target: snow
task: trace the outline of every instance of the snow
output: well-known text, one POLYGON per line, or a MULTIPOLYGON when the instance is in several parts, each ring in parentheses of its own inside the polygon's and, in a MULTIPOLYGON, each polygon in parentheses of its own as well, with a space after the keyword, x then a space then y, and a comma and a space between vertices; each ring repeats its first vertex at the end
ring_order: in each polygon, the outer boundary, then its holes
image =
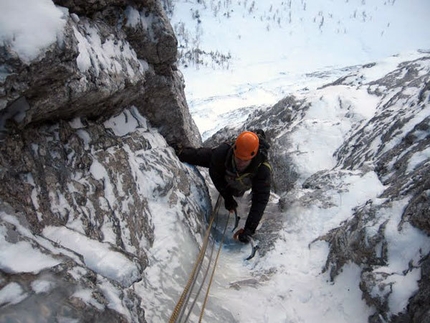
POLYGON ((117 290, 112 285, 107 279, 103 279, 101 282, 101 287, 100 287, 108 301, 108 306, 109 308, 118 312, 130 319, 130 315, 129 314, 124 308, 122 305, 122 302, 120 298, 120 292, 117 290))
POLYGON ((82 234, 64 227, 54 227, 46 226, 43 231, 43 235, 50 240, 54 241, 62 246, 72 250, 83 256, 85 264, 91 269, 105 277, 112 279, 124 286, 129 286, 140 277, 137 265, 131 260, 127 258, 121 253, 110 248, 109 244, 99 242, 89 238, 82 234))
POLYGON ((2 225, 0 228, 0 269, 5 272, 11 274, 24 272, 25 273, 32 273, 36 274, 46 268, 49 268, 58 265, 62 261, 54 259, 50 256, 42 253, 36 249, 27 241, 20 241, 16 243, 11 243, 5 240, 6 232, 6 228, 2 225))
POLYGON ((66 23, 64 12, 50 0, 22 0, 18 1, 12 0, 2 0, 0 3, 0 41, 10 46, 24 62, 29 62, 36 58, 43 53, 46 48, 58 40, 61 40, 61 33, 66 23))
POLYGON ((53 288, 55 284, 49 281, 45 280, 35 280, 31 285, 33 290, 37 293, 44 293, 48 292, 53 288))
MULTIPOLYGON (((241 256, 236 253, 223 253, 217 271, 217 285, 212 290, 211 298, 224 304, 221 300, 228 299, 227 306, 230 310, 237 313, 238 321, 258 322, 366 322, 368 316, 372 314, 372 309, 367 306, 361 296, 361 291, 357 288, 360 280, 360 269, 354 263, 344 266, 343 271, 336 279, 334 283, 329 283, 328 274, 320 274, 328 253, 327 243, 318 242, 309 246, 310 242, 349 217, 351 208, 380 193, 382 186, 373 172, 362 177, 351 173, 351 178, 347 177, 348 189, 343 188, 340 192, 327 192, 327 199, 333 199, 335 206, 328 208, 321 207, 317 201, 305 208, 299 199, 288 207, 288 211, 283 216, 284 226, 272 252, 259 261, 257 258, 254 262, 240 262, 241 256), (263 278, 256 288, 243 287, 238 291, 232 291, 227 286, 233 281, 240 281, 250 277, 250 271, 254 276, 268 276, 267 282, 263 278), (373 191, 365 188, 373 188, 373 191)), ((298 196, 297 192, 289 193, 298 196)))
POLYGON ((412 171, 422 163, 427 162, 430 160, 430 148, 428 148, 415 154, 410 158, 407 170, 407 172, 411 172, 412 171))
MULTIPOLYGON (((393 202, 392 208, 386 210, 385 218, 388 222, 386 228, 386 235, 388 250, 388 257, 389 267, 379 267, 377 272, 389 274, 389 278, 386 282, 387 284, 394 283, 391 287, 392 290, 390 295, 388 304, 392 313, 404 312, 409 298, 414 295, 418 287, 417 281, 421 278, 421 271, 416 268, 420 259, 430 252, 430 244, 427 236, 422 232, 413 227, 408 223, 403 224, 400 230, 398 230, 398 224, 400 221, 404 205, 404 201, 393 202)), ((373 294, 384 294, 391 290, 381 290, 375 286, 373 294)))
MULTIPOLYGON (((377 101, 356 87, 361 82, 376 80, 405 60, 411 60, 421 56, 416 49, 430 49, 430 30, 428 26, 430 4, 429 0, 365 1, 225 1, 221 2, 203 1, 198 4, 185 0, 176 2, 172 26, 184 22, 193 32, 203 50, 230 53, 232 58, 227 67, 205 66, 182 68, 186 84, 186 93, 191 112, 204 138, 228 124, 238 124, 246 118, 247 108, 267 107, 289 94, 306 95, 312 102, 310 109, 291 135, 293 146, 289 152, 300 174, 302 182, 317 171, 332 169, 335 165, 333 154, 356 124, 371 118, 377 110, 377 101), (347 73, 346 66, 377 62, 375 67, 360 70, 349 86, 317 89, 347 73), (197 7, 201 18, 199 24, 191 16, 197 7)), ((217 322, 217 315, 210 311, 217 306, 232 314, 236 322, 280 322, 363 323, 374 310, 366 305, 359 288, 360 268, 352 263, 347 264, 334 282, 330 282, 327 273, 321 274, 329 249, 325 242, 310 243, 351 216, 353 208, 369 200, 383 204, 377 197, 385 189, 373 170, 344 172, 332 182, 338 186, 325 193, 328 206, 320 200, 305 204, 311 191, 297 188, 288 193, 293 202, 284 213, 279 213, 280 235, 271 251, 261 258, 257 255, 253 261, 243 261, 249 250, 222 250, 209 301, 208 322, 217 322)), ((201 242, 201 235, 191 236, 189 225, 181 220, 182 207, 151 195, 155 187, 164 180, 159 174, 167 171, 152 164, 148 172, 135 171, 138 183, 146 183, 141 193, 148 194, 150 213, 161 215, 151 219, 155 237, 152 247, 147 246, 150 266, 144 271, 143 283, 133 286, 143 301, 148 322, 166 322, 191 268, 190 259, 194 259, 198 252, 195 241, 201 242)), ((140 278, 138 266, 129 258, 109 247, 114 241, 111 223, 105 222, 103 228, 104 242, 94 241, 79 231, 83 226, 76 222, 64 227, 46 227, 37 241, 54 253, 61 253, 44 239, 56 242, 78 262, 81 255, 87 267, 98 273, 102 291, 109 301, 108 306, 130 318, 117 290, 108 278, 128 287, 140 278)), ((30 62, 60 38, 67 13, 48 0, 1 0, 0 5, 0 40, 11 47, 23 61, 30 62)), ((387 229, 389 266, 378 270, 390 274, 394 287, 389 299, 390 310, 394 313, 403 311, 408 299, 416 290, 420 272, 414 268, 408 271, 410 259, 416 265, 419 257, 430 251, 428 237, 407 224, 397 230, 405 201, 399 201, 386 208, 387 229)), ((62 262, 35 250, 27 240, 13 244, 5 239, 8 226, 0 224, 0 270, 10 273, 37 273, 62 262)), ((120 55, 135 59, 133 51, 126 46, 124 53, 118 54, 108 39, 103 45, 95 30, 87 26, 88 38, 75 29, 80 51, 77 62, 83 72, 91 66, 91 59, 97 56, 104 68, 115 70, 120 68, 109 57, 120 55)), ((126 136, 140 126, 147 127, 145 119, 134 108, 105 122, 116 136, 126 136)), ((115 203, 112 184, 105 167, 94 159, 90 171, 96 179, 104 179, 105 191, 100 204, 115 203)), ((0 289, 0 304, 17 303, 26 298, 26 293, 17 283, 11 283, 0 289)), ((428 149, 415 155, 408 166, 408 172, 430 158, 428 149)), ((97 308, 103 306, 94 300, 89 290, 78 289, 74 295, 97 308)), ((38 280, 31 286, 36 293, 48 292, 53 286, 49 280, 38 280)), ((128 9, 129 24, 148 23, 137 11, 128 9)), ((144 135, 154 149, 166 146, 161 136, 144 135)), ((65 209, 67 200, 62 196, 51 196, 60 215, 65 209)), ((88 147, 91 137, 81 128, 78 133, 88 147)), ((151 163, 151 154, 141 153, 139 162, 151 163)), ((23 232, 23 228, 2 213, 2 221, 15 225, 23 232)), ((32 199, 37 209, 39 193, 33 190, 32 199)), ((69 124, 76 129, 84 126, 76 119, 69 124)), ((140 164, 130 159, 130 168, 137 170, 140 164)), ((78 277, 84 274, 76 269, 71 275, 78 277)), ((368 227, 368 235, 375 234, 375 227, 368 227)), ((359 69, 351 66, 348 73, 359 69)), ((415 125, 412 119, 409 129, 415 125)))
POLYGON ((116 116, 110 119, 105 122, 105 127, 110 129, 118 136, 124 136, 135 131, 137 127, 142 127, 147 130, 148 126, 146 122, 146 119, 141 116, 138 111, 136 107, 133 107, 129 110, 127 110, 116 116))
POLYGON ((191 259, 196 259, 198 252, 194 238, 190 235, 188 226, 180 220, 181 209, 175 208, 170 211, 166 212, 165 205, 166 201, 150 201, 149 206, 151 213, 162 215, 153 218, 154 232, 154 243, 149 251, 149 258, 150 266, 145 270, 144 275, 145 286, 138 286, 136 287, 142 297, 145 304, 147 304, 145 318, 151 322, 163 322, 168 321, 171 312, 161 310, 167 306, 173 308, 182 291, 178 286, 185 286, 188 275, 192 270, 192 265, 193 261, 188 261, 191 259), (168 295, 163 291, 168 290, 168 295))
POLYGON ((26 297, 25 293, 21 287, 18 283, 13 282, 8 284, 0 290, 0 305, 8 304, 16 304, 26 298, 26 297))
POLYGON ((74 293, 72 297, 76 297, 79 298, 85 302, 86 304, 91 305, 101 311, 104 309, 104 304, 101 304, 96 301, 93 296, 93 290, 89 289, 80 289, 74 293))
MULTIPOLYGON (((274 104, 289 93, 293 93, 306 87, 312 89, 337 78, 339 69, 350 66, 375 62, 390 69, 398 61, 398 57, 386 58, 403 53, 411 54, 418 49, 430 50, 430 30, 427 26, 430 12, 430 2, 423 0, 399 0, 395 1, 377 0, 371 2, 346 0, 288 1, 281 0, 265 1, 203 1, 196 3, 184 0, 177 0, 171 20, 179 38, 180 45, 192 44, 205 52, 218 51, 233 58, 227 63, 215 64, 208 62, 197 66, 190 62, 187 68, 181 69, 185 79, 187 100, 194 118, 204 138, 208 138, 215 131, 228 123, 222 120, 224 113, 246 106, 265 106, 274 104), (191 18, 197 11, 200 20, 191 18), (185 24, 185 32, 180 32, 182 24, 185 24)), ((377 73, 373 68, 371 73, 377 73)))
POLYGON ((78 41, 79 54, 77 58, 77 64, 80 71, 85 73, 90 67, 94 68, 96 75, 99 75, 102 71, 106 73, 119 73, 122 71, 131 78, 135 77, 133 70, 129 64, 128 60, 132 60, 137 61, 136 55, 134 51, 128 43, 118 46, 115 44, 116 40, 112 37, 102 40, 98 32, 97 28, 85 25, 85 32, 84 36, 76 27, 73 27, 74 33, 78 41), (126 58, 126 63, 127 61, 125 71, 119 62, 112 58, 126 58), (99 62, 96 64, 93 62, 99 62))

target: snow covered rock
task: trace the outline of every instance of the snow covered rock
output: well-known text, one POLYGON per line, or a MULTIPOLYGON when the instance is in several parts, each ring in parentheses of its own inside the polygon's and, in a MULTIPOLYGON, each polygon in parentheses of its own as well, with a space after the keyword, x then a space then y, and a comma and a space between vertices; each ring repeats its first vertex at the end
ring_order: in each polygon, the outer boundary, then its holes
MULTIPOLYGON (((180 163, 167 143, 178 140, 186 144, 199 145, 200 138, 188 111, 183 91, 183 80, 175 65, 176 40, 158 3, 154 1, 56 1, 56 6, 49 2, 28 3, 27 13, 38 12, 27 21, 33 32, 12 33, 0 52, 0 141, 0 320, 23 320, 36 316, 59 321, 78 320, 84 316, 89 320, 108 322, 166 322, 181 292, 202 241, 202 229, 211 206, 206 184, 196 169, 180 163), (35 47, 21 45, 34 44, 28 36, 40 30, 46 32, 35 47)), ((381 74, 377 63, 345 69, 343 77, 314 91, 304 89, 285 98, 272 107, 252 114, 245 124, 220 131, 207 145, 218 142, 245 128, 264 128, 271 144, 270 157, 274 172, 274 196, 257 233, 261 248, 253 263, 244 265, 235 258, 231 268, 224 264, 226 277, 233 272, 239 275, 232 284, 216 284, 207 322, 232 322, 238 317, 248 322, 314 322, 323 317, 325 322, 351 322, 352 315, 359 314, 354 322, 424 322, 429 319, 429 193, 429 58, 423 52, 420 59, 403 63, 389 73, 381 74)))
MULTIPOLYGON (((375 314, 369 318, 369 322, 397 322, 396 314, 403 313, 401 322, 422 322, 429 320, 427 302, 430 287, 426 282, 423 265, 430 252, 430 243, 428 238, 430 219, 429 180, 428 175, 430 171, 430 117, 430 92, 428 86, 430 73, 429 56, 424 58, 402 64, 394 71, 381 78, 360 86, 366 87, 369 94, 381 97, 373 116, 356 129, 352 129, 351 134, 334 154, 338 161, 333 171, 326 173, 331 175, 335 169, 344 169, 356 171, 369 171, 373 167, 384 188, 381 194, 355 209, 351 216, 337 228, 320 238, 330 243, 330 250, 324 270, 329 270, 333 281, 346 263, 354 262, 362 268, 360 288, 367 303, 376 309, 375 314), (417 312, 408 305, 408 296, 411 303, 419 303, 426 308, 417 312)), ((336 83, 338 85, 350 84, 351 79, 336 83)), ((319 185, 320 189, 327 189, 327 185, 319 185)))
MULTIPOLYGON (((0 206, 0 261, 1 276, 0 304, 4 307, 1 318, 6 320, 14 317, 24 320, 28 312, 50 320, 89 318, 95 321, 118 322, 145 322, 142 298, 134 289, 145 289, 149 284, 148 267, 169 265, 172 270, 182 270, 184 261, 178 261, 176 250, 181 250, 187 235, 195 238, 186 244, 191 250, 200 244, 204 222, 211 208, 206 186, 198 173, 180 163, 162 136, 139 113, 138 109, 134 107, 101 123, 79 118, 29 129, 4 138, 0 149, 1 177, 0 194, 2 198, 0 206), (175 226, 177 236, 163 230, 164 226, 175 226)), ((181 283, 181 274, 170 277, 173 285, 181 283)))
POLYGON ((10 19, 31 19, 32 23, 11 28, 0 53, 2 65, 0 84, 0 131, 5 132, 15 124, 21 129, 29 124, 68 119, 78 116, 85 116, 92 119, 107 118, 134 104, 170 142, 181 141, 187 144, 199 144, 201 140, 198 130, 189 113, 183 89, 183 80, 175 65, 176 60, 177 42, 171 26, 158 1, 134 2, 112 0, 91 2, 83 1, 57 1, 61 7, 48 3, 41 7, 36 3, 26 7, 8 6, 10 19), (32 38, 41 39, 37 44, 32 38))

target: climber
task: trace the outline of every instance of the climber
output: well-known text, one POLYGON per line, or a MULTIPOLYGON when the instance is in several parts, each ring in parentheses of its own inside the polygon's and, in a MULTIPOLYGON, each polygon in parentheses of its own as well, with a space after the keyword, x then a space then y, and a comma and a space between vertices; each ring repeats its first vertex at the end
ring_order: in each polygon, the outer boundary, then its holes
POLYGON ((228 211, 235 212, 238 205, 234 197, 240 197, 244 195, 245 191, 252 189, 252 203, 244 228, 239 229, 234 235, 235 238, 244 243, 248 243, 251 237, 255 232, 262 217, 270 196, 271 174, 271 167, 267 160, 267 154, 270 147, 265 138, 264 130, 259 129, 254 132, 250 131, 245 131, 239 134, 235 141, 225 142, 215 148, 195 148, 189 147, 181 148, 175 147, 176 153, 181 161, 190 164, 209 168, 209 174, 216 188, 224 199, 225 207, 228 211))

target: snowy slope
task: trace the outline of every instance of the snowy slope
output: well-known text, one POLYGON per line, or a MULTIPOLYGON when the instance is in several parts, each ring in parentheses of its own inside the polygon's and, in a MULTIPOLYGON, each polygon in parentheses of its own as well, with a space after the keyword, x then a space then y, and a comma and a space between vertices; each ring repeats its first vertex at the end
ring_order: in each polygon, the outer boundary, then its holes
MULTIPOLYGON (((421 276, 420 263, 430 251, 430 240, 426 234, 429 227, 425 213, 429 206, 425 198, 420 207, 413 206, 415 197, 429 192, 425 183, 430 161, 428 135, 428 117, 430 113, 430 92, 427 85, 430 79, 430 63, 428 54, 414 62, 417 56, 413 55, 409 64, 403 63, 401 58, 390 58, 382 63, 354 69, 335 82, 314 91, 300 91, 260 113, 254 113, 244 125, 249 128, 261 127, 266 130, 272 141, 271 161, 274 168, 275 188, 280 197, 274 197, 257 235, 262 247, 262 257, 251 262, 237 263, 239 254, 225 253, 219 273, 219 284, 214 292, 214 302, 222 304, 236 314, 239 322, 367 322, 369 316, 374 316, 389 321, 397 314, 405 311, 408 299, 416 293, 421 276), (412 224, 404 212, 410 208, 415 208, 415 216, 428 224, 412 224), (402 144, 406 136, 413 141, 406 151, 402 144), (400 67, 392 71, 388 70, 397 62, 400 67), (386 165, 387 169, 383 172, 380 165, 386 165)), ((216 134, 214 142, 243 129, 243 125, 229 127, 216 134)))
POLYGON ((340 76, 339 69, 350 66, 383 60, 389 56, 412 50, 430 49, 430 30, 427 26, 430 13, 430 3, 425 0, 379 0, 375 1, 343 0, 320 0, 316 1, 298 0, 253 1, 249 0, 234 0, 220 1, 210 0, 196 1, 166 1, 165 6, 170 14, 172 24, 178 37, 180 51, 183 55, 180 66, 185 78, 187 99, 192 113, 204 139, 226 124, 222 114, 244 107, 268 106, 274 104, 286 95, 303 88, 313 89, 340 76))

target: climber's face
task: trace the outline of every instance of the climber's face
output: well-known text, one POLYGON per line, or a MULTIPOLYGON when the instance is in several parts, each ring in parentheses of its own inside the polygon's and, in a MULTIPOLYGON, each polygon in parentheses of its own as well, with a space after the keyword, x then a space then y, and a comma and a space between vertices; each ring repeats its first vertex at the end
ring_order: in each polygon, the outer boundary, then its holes
POLYGON ((248 167, 251 162, 251 158, 250 160, 244 160, 240 159, 235 156, 234 158, 237 170, 240 172, 244 170, 248 167))

